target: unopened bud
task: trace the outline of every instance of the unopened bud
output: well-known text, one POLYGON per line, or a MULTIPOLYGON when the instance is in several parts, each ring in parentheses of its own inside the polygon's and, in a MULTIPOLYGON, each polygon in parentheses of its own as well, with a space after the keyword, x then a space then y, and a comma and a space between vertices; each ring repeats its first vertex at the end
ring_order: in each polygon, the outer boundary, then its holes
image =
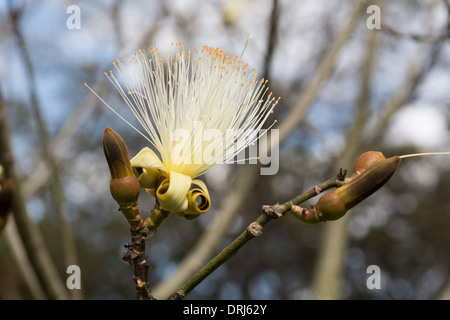
POLYGON ((314 207, 315 210, 318 216, 322 221, 331 220, 336 220, 340 218, 345 215, 349 208, 347 208, 345 201, 350 199, 344 198, 343 200, 336 191, 338 190, 332 190, 327 192, 320 198, 318 202, 314 207))
POLYGON ((355 206, 375 192, 380 188, 391 178, 402 159, 412 157, 436 155, 450 155, 450 152, 438 152, 409 154, 400 156, 396 156, 386 159, 382 153, 377 151, 368 151, 359 156, 354 165, 354 171, 351 177, 345 180, 345 184, 335 190, 326 192, 311 209, 303 209, 299 207, 293 206, 291 210, 294 215, 301 220, 308 223, 317 223, 321 221, 332 220, 336 220, 345 215, 347 211, 355 206))
POLYGON ((126 145, 120 135, 110 128, 106 128, 104 133, 103 146, 104 151, 111 175, 110 191, 114 199, 122 206, 128 205, 136 202, 140 192, 140 184, 132 169, 128 152, 126 145))
POLYGON ((112 179, 110 183, 110 191, 112 196, 116 201, 119 205, 124 206, 136 203, 140 192, 140 186, 138 181, 135 176, 126 177, 117 179, 112 179))
POLYGON ((359 174, 366 170, 368 168, 372 166, 376 163, 386 159, 382 152, 374 151, 369 151, 360 155, 357 159, 354 164, 353 173, 355 174, 359 174))
POLYGON ((134 175, 131 165, 126 144, 120 135, 111 128, 106 128, 104 132, 103 143, 103 147, 106 159, 107 160, 112 179, 127 177, 127 176, 134 175))
POLYGON ((368 197, 384 185, 394 173, 401 160, 400 156, 396 156, 377 162, 365 170, 349 182, 340 187, 335 190, 329 191, 322 196, 314 207, 319 217, 323 220, 335 220, 341 218, 347 211, 355 206, 368 197))

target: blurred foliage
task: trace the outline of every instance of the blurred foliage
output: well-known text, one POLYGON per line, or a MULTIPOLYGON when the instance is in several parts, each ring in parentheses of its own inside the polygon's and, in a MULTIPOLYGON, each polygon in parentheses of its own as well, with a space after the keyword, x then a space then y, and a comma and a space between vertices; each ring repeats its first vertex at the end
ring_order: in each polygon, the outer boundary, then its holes
MULTIPOLYGON (((78 261, 82 274, 82 291, 85 299, 135 299, 135 290, 128 264, 121 260, 123 245, 129 242, 129 228, 109 193, 109 173, 102 149, 103 129, 109 125, 127 141, 131 156, 148 143, 106 108, 82 84, 86 82, 95 89, 105 81, 103 75, 115 58, 128 59, 139 47, 148 48, 154 39, 161 53, 169 51, 171 42, 184 41, 186 47, 219 46, 235 55, 241 53, 247 35, 254 35, 243 58, 263 75, 270 71, 271 91, 282 98, 275 114, 280 123, 299 98, 351 8, 353 1, 277 1, 276 38, 269 38, 273 0, 161 1, 46 1, 3 1, 0 5, 0 85, 10 129, 15 163, 30 218, 39 226, 62 281, 67 278, 60 228, 51 199, 49 176, 44 166, 36 120, 30 105, 30 77, 13 28, 9 11, 21 12, 16 21, 26 43, 36 82, 36 91, 44 122, 48 129, 64 192, 68 221, 76 242, 78 261), (68 30, 66 8, 74 3, 81 8, 81 30, 68 30), (268 71, 264 69, 268 45, 274 45, 268 71)), ((225 246, 260 214, 262 205, 286 201, 336 174, 336 164, 345 144, 345 135, 355 116, 368 37, 373 31, 380 34, 370 86, 370 116, 366 119, 367 127, 361 139, 363 150, 380 150, 386 155, 449 150, 450 50, 448 34, 450 5, 445 1, 394 0, 382 7, 382 30, 369 30, 365 25, 369 15, 362 11, 360 21, 340 53, 334 69, 298 127, 280 147, 280 170, 275 176, 260 176, 256 187, 241 209, 220 247, 225 246), (419 48, 424 48, 423 59, 417 62, 418 74, 379 136, 373 139, 372 125, 407 80, 410 63, 420 57, 419 48)), ((450 159, 443 157, 405 159, 389 183, 350 213, 349 239, 341 299, 437 299, 450 277, 450 198, 450 159), (373 264, 380 266, 382 273, 382 290, 370 290, 366 288, 367 267, 373 264)), ((324 225, 306 225, 288 215, 264 227, 263 235, 252 241, 190 294, 186 299, 301 299, 314 297, 311 288, 324 225)), ((169 277, 203 231, 208 229, 223 197, 232 186, 232 176, 241 165, 226 165, 205 176, 213 202, 210 212, 191 222, 171 215, 148 241, 147 249, 150 266, 150 283, 155 284, 169 277)), ((31 298, 30 293, 18 269, 4 231, 0 236, 0 298, 31 298)), ((108 87, 103 95, 105 101, 127 113, 117 93, 108 87)), ((140 201, 142 215, 148 214, 153 206, 152 197, 142 194, 140 201)))

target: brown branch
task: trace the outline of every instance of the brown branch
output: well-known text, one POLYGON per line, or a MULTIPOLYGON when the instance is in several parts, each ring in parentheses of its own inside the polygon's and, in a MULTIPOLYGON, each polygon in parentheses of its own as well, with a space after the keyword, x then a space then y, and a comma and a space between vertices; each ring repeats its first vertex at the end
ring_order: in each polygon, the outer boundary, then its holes
MULTIPOLYGON (((136 284, 136 294, 138 300, 152 300, 153 298, 148 280, 148 273, 149 267, 145 253, 146 242, 146 238, 148 234, 148 229, 144 227, 142 220, 137 212, 139 219, 138 223, 130 224, 131 228, 130 230, 131 234, 131 243, 125 246, 125 250, 122 256, 123 260, 129 263, 133 271, 133 279, 136 284)), ((127 210, 138 211, 137 205, 126 209, 125 208, 121 208, 122 213, 127 210)))
POLYGON ((156 206, 144 223, 140 217, 137 205, 126 207, 121 207, 121 211, 127 216, 133 216, 133 220, 128 220, 130 224, 131 239, 131 243, 125 246, 125 251, 123 252, 122 259, 130 264, 133 271, 133 279, 136 284, 136 294, 138 300, 154 300, 150 287, 148 277, 149 268, 147 255, 145 255, 146 245, 146 240, 150 234, 154 232, 161 223, 168 215, 169 212, 161 210, 156 206))
POLYGON ((146 240, 150 233, 155 231, 168 215, 168 212, 159 208, 157 203, 148 218, 144 222, 141 217, 138 205, 138 199, 140 192, 140 185, 138 180, 133 171, 130 161, 127 147, 120 135, 110 128, 106 128, 103 139, 103 149, 110 171, 111 177, 110 188, 111 194, 118 204, 120 210, 130 226, 131 242, 124 247, 126 248, 121 258, 129 263, 133 271, 133 279, 136 285, 136 293, 138 300, 154 299, 151 293, 148 277, 149 265, 145 254, 146 240))

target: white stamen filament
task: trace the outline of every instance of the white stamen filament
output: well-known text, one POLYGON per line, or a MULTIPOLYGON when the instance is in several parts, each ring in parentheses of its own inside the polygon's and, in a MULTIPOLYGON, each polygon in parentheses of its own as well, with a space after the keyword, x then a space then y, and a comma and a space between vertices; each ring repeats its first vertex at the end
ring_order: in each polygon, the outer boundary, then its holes
POLYGON ((415 157, 422 156, 439 155, 450 155, 450 152, 432 152, 430 153, 420 153, 410 154, 399 156, 402 160, 404 158, 415 157))
POLYGON ((218 164, 229 163, 236 155, 258 139, 260 130, 279 100, 268 94, 267 80, 257 80, 258 74, 253 70, 248 70, 248 65, 243 63, 241 59, 247 45, 248 39, 240 57, 230 57, 229 53, 218 48, 204 46, 200 52, 198 50, 186 51, 183 43, 175 43, 176 53, 162 58, 156 48, 151 48, 149 60, 145 50, 139 50, 131 60, 131 66, 125 67, 118 59, 114 64, 116 72, 120 75, 122 85, 111 71, 106 74, 144 130, 147 136, 133 126, 116 111, 99 97, 108 107, 135 130, 148 139, 153 147, 159 152, 163 164, 167 171, 179 172, 194 178, 207 172, 218 164), (183 161, 173 161, 173 137, 177 129, 183 129, 190 133, 191 139, 187 148, 192 151, 184 156, 183 161), (224 145, 212 145, 215 140, 192 139, 200 128, 203 133, 209 129, 219 130, 223 135, 219 141, 224 145), (208 146, 217 151, 214 155, 214 161, 209 163, 199 163, 194 160, 202 157, 201 152, 208 146), (235 134, 225 134, 231 131, 235 134))

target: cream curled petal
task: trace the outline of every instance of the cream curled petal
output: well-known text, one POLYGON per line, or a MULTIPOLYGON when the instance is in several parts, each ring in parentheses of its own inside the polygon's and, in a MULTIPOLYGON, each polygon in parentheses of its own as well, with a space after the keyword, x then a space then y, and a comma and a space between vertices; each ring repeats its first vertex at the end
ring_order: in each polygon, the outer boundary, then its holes
POLYGON ((178 215, 188 209, 188 202, 187 195, 191 186, 192 178, 186 175, 176 172, 170 171, 167 179, 162 182, 156 191, 156 196, 162 208, 169 211, 176 213, 178 215))
POLYGON ((132 166, 134 169, 138 168, 142 169, 142 171, 138 178, 141 187, 153 189, 157 181, 162 173, 166 171, 162 163, 156 154, 149 147, 145 147, 130 161, 132 166))
POLYGON ((150 168, 142 168, 142 173, 138 175, 138 180, 140 184, 141 188, 152 189, 154 190, 156 183, 161 175, 161 171, 150 168))
POLYGON ((156 198, 155 188, 146 188, 145 191, 149 194, 156 198))
POLYGON ((188 200, 188 209, 184 212, 187 219, 192 219, 197 217, 202 214, 207 212, 210 208, 210 198, 206 184, 202 181, 195 178, 192 182, 193 187, 189 192, 187 196, 188 200))

